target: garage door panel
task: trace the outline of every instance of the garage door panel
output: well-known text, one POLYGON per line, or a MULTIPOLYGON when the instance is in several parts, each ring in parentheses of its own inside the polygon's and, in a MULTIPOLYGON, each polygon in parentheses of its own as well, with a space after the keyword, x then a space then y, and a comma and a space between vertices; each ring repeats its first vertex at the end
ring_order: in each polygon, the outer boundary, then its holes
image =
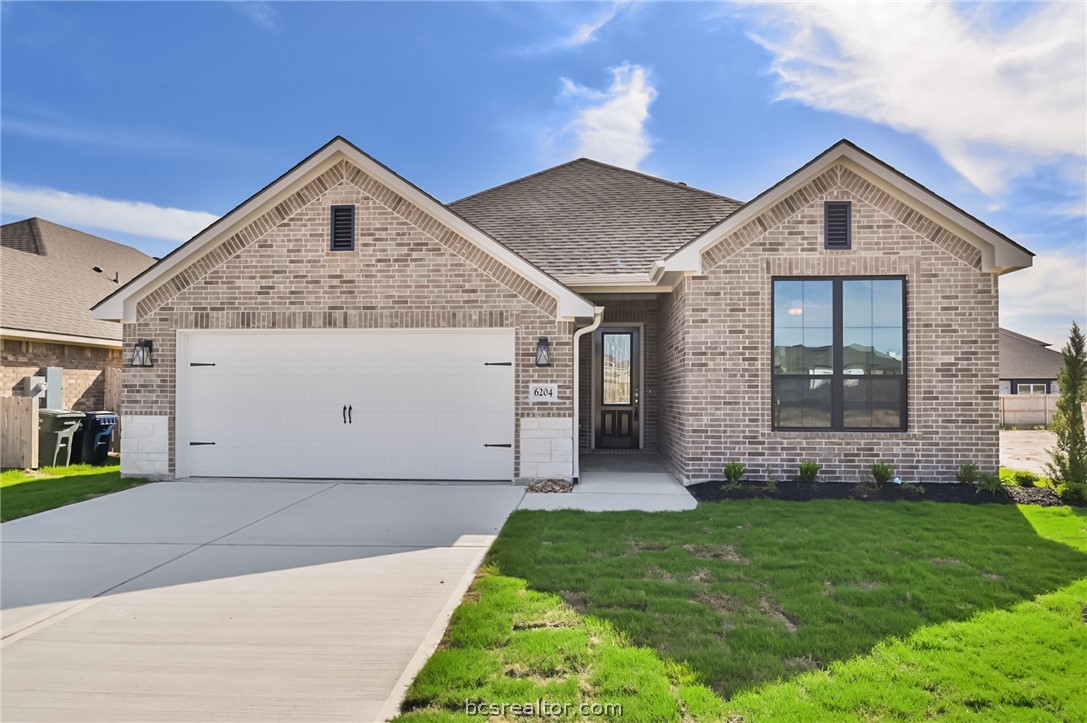
POLYGON ((511 366, 485 366, 485 362, 512 362, 513 330, 399 331, 371 332, 281 332, 193 333, 188 340, 188 360, 216 365, 183 368, 187 398, 189 441, 212 441, 216 443, 178 451, 188 456, 191 475, 395 479, 509 479, 513 475, 514 373, 511 366), (343 405, 351 405, 351 424, 343 424, 343 405), (509 448, 486 445, 511 444, 509 448))

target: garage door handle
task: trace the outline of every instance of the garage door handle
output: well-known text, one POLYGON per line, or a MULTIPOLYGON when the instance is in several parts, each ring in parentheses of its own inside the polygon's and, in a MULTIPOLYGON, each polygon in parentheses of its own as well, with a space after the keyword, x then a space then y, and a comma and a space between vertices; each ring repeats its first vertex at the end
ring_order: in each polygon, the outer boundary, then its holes
POLYGON ((511 448, 512 445, 508 443, 506 444, 486 444, 482 445, 486 448, 488 447, 507 448, 511 448))
POLYGON ((342 412, 343 416, 343 423, 347 425, 347 405, 344 405, 342 412))
POLYGON ((483 366, 512 366, 512 362, 485 362, 483 366))
POLYGON ((352 413, 353 407, 350 405, 348 405, 347 410, 347 414, 348 424, 353 424, 352 413))
POLYGON ((189 446, 213 446, 217 443, 213 442, 189 442, 189 446))

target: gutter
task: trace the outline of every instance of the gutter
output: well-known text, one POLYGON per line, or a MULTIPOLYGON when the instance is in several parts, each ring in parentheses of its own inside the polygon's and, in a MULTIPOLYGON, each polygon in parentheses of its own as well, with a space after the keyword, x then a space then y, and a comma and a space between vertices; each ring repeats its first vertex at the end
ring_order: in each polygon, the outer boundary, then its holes
POLYGON ((576 330, 573 336, 573 385, 572 454, 572 476, 574 485, 578 484, 579 474, 579 422, 580 418, 579 414, 580 388, 579 384, 580 370, 580 341, 583 336, 598 329, 602 322, 605 308, 597 305, 594 309, 594 321, 588 326, 576 330))

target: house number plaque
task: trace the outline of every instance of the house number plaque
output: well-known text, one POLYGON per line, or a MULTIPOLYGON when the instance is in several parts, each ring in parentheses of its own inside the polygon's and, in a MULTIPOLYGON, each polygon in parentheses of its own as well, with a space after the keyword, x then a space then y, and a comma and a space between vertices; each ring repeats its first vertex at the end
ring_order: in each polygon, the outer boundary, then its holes
POLYGON ((540 403, 549 403, 558 401, 558 384, 530 384, 529 387, 528 401, 533 404, 540 403))

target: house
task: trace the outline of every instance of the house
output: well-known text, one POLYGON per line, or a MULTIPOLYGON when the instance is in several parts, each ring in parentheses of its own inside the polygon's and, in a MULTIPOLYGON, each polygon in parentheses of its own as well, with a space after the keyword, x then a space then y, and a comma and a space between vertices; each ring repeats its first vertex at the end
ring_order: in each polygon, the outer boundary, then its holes
POLYGON ((801 460, 818 460, 828 481, 858 481, 877 459, 891 460, 907 480, 949 480, 963 461, 993 470, 998 464, 998 276, 1032 265, 1032 253, 849 142, 842 140, 748 203, 581 158, 445 206, 339 136, 96 306, 95 318, 124 323, 126 351, 148 352, 147 365, 124 368, 123 473, 161 476, 518 480, 579 477, 582 453, 658 453, 677 478, 687 483, 719 478, 725 460, 743 460, 753 473, 792 476, 801 460))
POLYGON ((104 408, 105 369, 120 367, 122 356, 122 326, 118 322, 92 318, 90 307, 149 267, 155 260, 133 248, 35 217, 0 226, 0 335, 3 344, 0 359, 0 396, 26 395, 26 377, 43 375, 46 367, 63 367, 63 406, 84 411, 104 408))
POLYGON ((1064 364, 1063 354, 1050 348, 1051 344, 1001 328, 999 332, 1000 375, 999 388, 1001 395, 1024 395, 1059 394, 1059 387, 1057 377, 1064 364))

